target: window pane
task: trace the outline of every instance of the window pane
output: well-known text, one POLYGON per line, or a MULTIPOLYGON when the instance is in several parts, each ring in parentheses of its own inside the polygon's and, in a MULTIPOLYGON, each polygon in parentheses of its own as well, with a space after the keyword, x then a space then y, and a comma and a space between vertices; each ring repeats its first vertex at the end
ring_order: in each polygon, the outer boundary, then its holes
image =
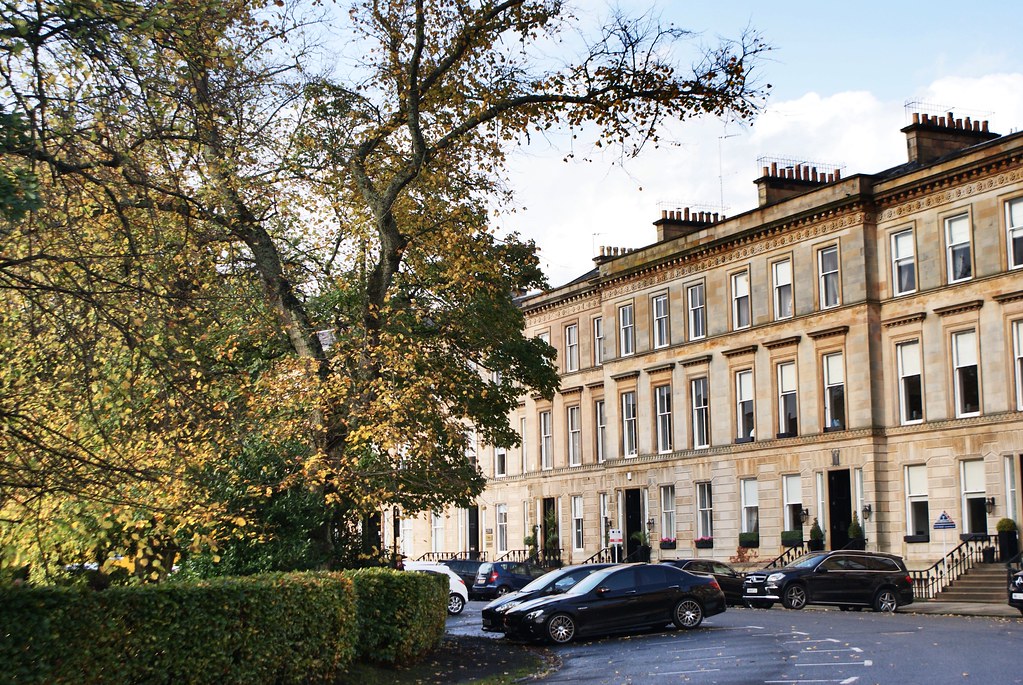
POLYGON ((977 365, 977 356, 975 340, 975 333, 971 331, 955 334, 954 339, 955 361, 957 366, 977 365))
POLYGON ((781 392, 792 392, 796 390, 796 369, 794 363, 786 363, 778 365, 779 373, 779 384, 781 392))
POLYGON ((984 462, 981 460, 972 460, 963 462, 963 492, 985 492, 985 481, 984 462))
POLYGON ((927 495, 927 477, 925 465, 914 465, 906 467, 907 487, 909 495, 927 495))

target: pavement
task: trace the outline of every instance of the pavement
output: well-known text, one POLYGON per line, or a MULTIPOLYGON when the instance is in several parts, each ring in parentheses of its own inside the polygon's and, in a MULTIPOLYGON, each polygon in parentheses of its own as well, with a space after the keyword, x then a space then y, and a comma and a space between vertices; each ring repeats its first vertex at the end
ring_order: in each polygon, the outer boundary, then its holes
POLYGON ((957 602, 918 600, 911 604, 899 607, 898 613, 914 613, 919 614, 973 616, 1011 618, 1020 619, 1021 615, 1019 610, 1004 603, 957 602))

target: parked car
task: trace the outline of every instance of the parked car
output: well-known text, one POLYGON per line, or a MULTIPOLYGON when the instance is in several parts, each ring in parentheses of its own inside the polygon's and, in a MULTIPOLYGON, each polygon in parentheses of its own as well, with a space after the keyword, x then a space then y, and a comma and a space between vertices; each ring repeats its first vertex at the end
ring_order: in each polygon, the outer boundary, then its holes
POLYGON ((526 562, 518 562, 504 561, 502 562, 485 562, 479 568, 471 590, 472 596, 487 599, 491 599, 522 588, 536 578, 544 574, 546 570, 526 562))
POLYGON ((729 605, 746 605, 743 588, 744 574, 723 562, 707 559, 673 559, 660 562, 668 564, 687 571, 711 575, 718 581, 729 605))
POLYGON ((479 560, 466 559, 462 558, 452 558, 441 562, 449 567, 462 578, 468 590, 471 598, 475 598, 471 590, 478 572, 479 568, 484 562, 479 560))
POLYGON ((404 563, 404 570, 409 571, 434 573, 448 577, 449 581, 449 593, 447 607, 447 612, 451 615, 456 615, 462 612, 469 597, 464 581, 453 571, 447 566, 438 562, 416 561, 409 561, 404 563))
POLYGON ((1008 593, 1008 605, 1018 609, 1023 615, 1023 571, 1017 571, 1011 578, 1009 582, 1008 593))
POLYGON ((484 631, 494 631, 503 632, 503 613, 524 602, 539 597, 564 593, 585 577, 596 571, 610 567, 612 564, 581 564, 551 571, 535 579, 519 590, 508 593, 495 599, 485 606, 482 611, 482 627, 484 631))
POLYGON ((913 602, 912 579, 901 557, 889 554, 848 550, 837 550, 804 555, 784 568, 755 571, 747 574, 744 584, 744 598, 753 601, 781 601, 786 608, 801 609, 808 604, 821 604, 836 605, 845 610, 868 606, 879 612, 893 612, 899 607, 913 602))
POLYGON ((706 617, 724 612, 726 608, 725 598, 716 580, 710 576, 693 574, 666 564, 630 564, 614 566, 594 572, 577 583, 565 593, 530 600, 504 612, 505 637, 528 640, 545 640, 561 644, 569 642, 577 636, 613 633, 651 627, 659 628, 673 623, 677 628, 690 629, 698 627, 706 617))

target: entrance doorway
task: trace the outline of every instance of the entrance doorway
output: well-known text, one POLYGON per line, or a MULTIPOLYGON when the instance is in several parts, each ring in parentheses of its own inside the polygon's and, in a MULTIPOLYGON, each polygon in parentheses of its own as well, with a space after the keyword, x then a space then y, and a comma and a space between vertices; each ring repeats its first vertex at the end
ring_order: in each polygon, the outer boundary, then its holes
POLYGON ((556 498, 542 498, 542 518, 541 525, 542 537, 540 541, 542 554, 545 559, 560 559, 560 545, 558 529, 557 502, 556 498))
POLYGON ((643 531, 643 519, 641 489, 627 489, 625 493, 625 528, 624 533, 627 559, 636 559, 633 554, 638 552, 640 545, 633 537, 634 533, 643 531))
POLYGON ((467 549, 469 558, 476 560, 480 559, 479 514, 479 507, 474 505, 468 508, 467 513, 467 549))
POLYGON ((852 498, 850 474, 849 470, 828 471, 829 523, 829 532, 830 548, 834 550, 843 548, 849 542, 848 529, 852 519, 852 498))

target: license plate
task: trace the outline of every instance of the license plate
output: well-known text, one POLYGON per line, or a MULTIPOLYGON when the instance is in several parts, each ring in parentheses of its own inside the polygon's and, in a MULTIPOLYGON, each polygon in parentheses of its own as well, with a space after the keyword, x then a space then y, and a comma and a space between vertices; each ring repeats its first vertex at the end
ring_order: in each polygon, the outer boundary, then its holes
POLYGON ((1017 600, 1023 600, 1023 593, 1019 592, 1015 592, 1013 593, 1012 594, 1012 599, 1017 600))
POLYGON ((756 588, 747 588, 746 593, 749 594, 756 594, 758 593, 758 589, 756 588))

